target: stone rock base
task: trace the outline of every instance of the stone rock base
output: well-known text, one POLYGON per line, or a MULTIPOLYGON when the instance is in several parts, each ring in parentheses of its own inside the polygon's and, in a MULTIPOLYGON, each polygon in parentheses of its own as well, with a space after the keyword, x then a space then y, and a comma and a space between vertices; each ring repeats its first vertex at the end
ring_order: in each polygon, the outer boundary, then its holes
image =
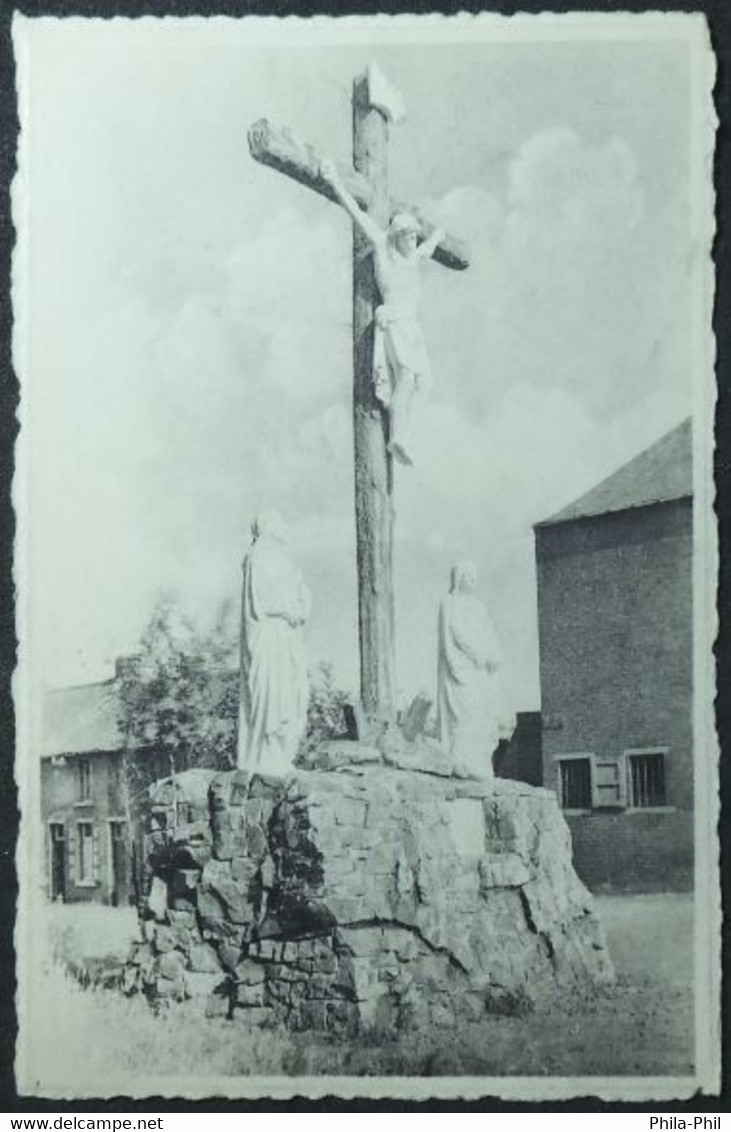
POLYGON ((557 990, 580 989, 611 980, 612 967, 591 897, 572 869, 570 835, 552 792, 505 780, 486 782, 449 777, 446 771, 403 769, 357 751, 349 762, 342 744, 322 762, 333 769, 299 770, 284 781, 240 772, 193 771, 152 787, 150 827, 145 837, 150 884, 143 924, 146 941, 135 947, 124 978, 127 991, 141 990, 153 1001, 199 998, 202 1013, 351 1035, 366 1030, 390 1035, 415 1026, 451 1026, 461 1019, 477 1020, 487 1012, 520 1012, 557 990))

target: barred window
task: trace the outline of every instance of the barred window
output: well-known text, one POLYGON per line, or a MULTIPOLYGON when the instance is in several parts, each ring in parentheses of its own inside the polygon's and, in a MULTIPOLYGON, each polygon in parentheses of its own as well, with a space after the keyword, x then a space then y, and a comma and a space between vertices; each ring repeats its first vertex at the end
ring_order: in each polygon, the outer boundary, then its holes
POLYGON ((590 809, 592 804, 591 771, 591 761, 588 756, 562 759, 558 759, 559 769, 560 800, 562 809, 590 809))
POLYGON ((94 877, 93 844, 93 825, 89 822, 80 822, 77 827, 79 844, 78 848, 77 871, 77 882, 83 884, 93 883, 94 877))
POLYGON ((629 773, 630 805, 635 808, 660 807, 666 805, 665 773, 664 756, 663 752, 646 752, 628 755, 629 773))

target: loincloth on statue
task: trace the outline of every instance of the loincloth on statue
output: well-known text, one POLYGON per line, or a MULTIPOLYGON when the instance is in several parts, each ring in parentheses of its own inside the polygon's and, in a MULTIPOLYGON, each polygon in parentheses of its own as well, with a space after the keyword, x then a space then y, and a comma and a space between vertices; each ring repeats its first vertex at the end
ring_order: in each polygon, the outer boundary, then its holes
POLYGON ((418 319, 414 313, 401 310, 397 307, 383 304, 375 310, 374 349, 374 382, 376 395, 383 405, 388 407, 391 402, 395 381, 400 370, 407 370, 415 375, 417 388, 422 391, 429 381, 430 363, 422 330, 418 319))

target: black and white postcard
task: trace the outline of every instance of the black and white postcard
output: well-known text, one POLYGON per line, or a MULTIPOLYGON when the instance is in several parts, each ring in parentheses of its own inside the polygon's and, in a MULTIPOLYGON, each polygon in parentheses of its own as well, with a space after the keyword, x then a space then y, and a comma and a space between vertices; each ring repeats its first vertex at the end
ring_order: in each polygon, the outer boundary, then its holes
POLYGON ((14 193, 14 361, 21 385, 15 479, 18 666, 14 681, 22 826, 18 853, 19 1091, 39 1096, 403 1097, 672 1099, 717 1091, 721 1069, 717 745, 714 722, 717 549, 713 499, 713 53, 701 15, 699 14, 293 18, 14 18, 20 133, 14 193))

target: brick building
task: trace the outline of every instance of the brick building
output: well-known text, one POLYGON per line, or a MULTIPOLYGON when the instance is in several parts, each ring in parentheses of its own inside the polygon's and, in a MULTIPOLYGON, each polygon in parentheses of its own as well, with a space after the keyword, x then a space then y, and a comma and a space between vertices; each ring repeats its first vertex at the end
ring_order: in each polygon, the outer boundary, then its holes
POLYGON ((128 903, 132 895, 128 816, 123 779, 124 739, 118 726, 118 701, 116 680, 49 691, 44 706, 44 746, 41 759, 41 803, 47 855, 47 890, 50 898, 68 901, 98 901, 115 904, 128 903))
POLYGON ((689 887, 692 883, 693 841, 692 629, 692 439, 689 419, 568 507, 535 527, 539 629, 543 783, 555 787, 572 832, 576 869, 591 887, 637 888, 689 887))
MULTIPOLYGON (((133 900, 133 850, 140 807, 145 804, 147 785, 171 774, 170 754, 151 743, 130 748, 123 733, 121 692, 123 680, 143 681, 139 657, 119 657, 114 677, 106 681, 48 691, 44 704, 43 741, 40 764, 42 818, 46 845, 46 887, 49 898, 71 902, 90 901, 117 905, 133 900)), ((233 670, 206 671, 201 698, 198 702, 200 735, 196 733, 195 762, 202 766, 217 766, 220 754, 204 729, 215 718, 215 735, 230 747, 235 739, 230 703, 238 700, 238 674, 233 670)), ((201 666, 196 658, 186 658, 180 680, 196 676, 201 666)))

